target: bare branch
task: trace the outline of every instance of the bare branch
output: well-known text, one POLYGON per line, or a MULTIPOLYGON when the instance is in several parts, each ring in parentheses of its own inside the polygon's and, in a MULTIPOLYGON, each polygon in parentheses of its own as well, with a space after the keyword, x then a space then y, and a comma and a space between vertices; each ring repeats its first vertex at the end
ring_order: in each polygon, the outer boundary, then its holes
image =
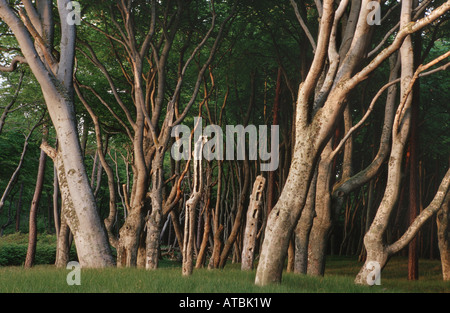
POLYGON ((439 210, 447 194, 450 187, 450 167, 442 180, 437 192, 435 196, 429 205, 417 217, 409 227, 400 239, 386 248, 389 254, 393 254, 399 251, 409 243, 414 237, 421 228, 421 227, 433 214, 439 210))
POLYGON ((38 13, 36 9, 33 5, 31 1, 32 0, 22 0, 22 2, 25 8, 27 14, 33 26, 39 33, 40 34, 42 34, 42 24, 38 13))
POLYGON ((0 66, 0 72, 12 72, 16 70, 18 64, 26 64, 28 63, 26 59, 22 56, 15 56, 11 62, 12 63, 8 66, 0 66))
MULTIPOLYGON (((220 27, 214 43, 210 51, 211 51, 208 58, 201 69, 198 74, 197 79, 192 96, 181 115, 180 115, 172 125, 172 127, 182 122, 189 110, 193 104, 196 98, 201 84, 202 78, 205 72, 212 60, 215 54, 217 48, 222 38, 225 27, 229 20, 235 15, 236 9, 236 2, 231 13, 222 23, 220 27)), ((196 50, 200 50, 201 46, 198 46, 196 50)), ((200 44, 203 45, 204 43, 200 44)))
POLYGON ((110 86, 112 92, 117 102, 124 112, 126 116, 128 121, 134 129, 136 125, 128 109, 123 102, 118 94, 117 89, 109 73, 105 67, 98 59, 92 47, 88 43, 81 41, 78 42, 82 43, 89 50, 90 56, 87 55, 87 53, 80 49, 79 50, 82 54, 96 66, 101 70, 108 82, 110 86))
MULTIPOLYGON (((394 130, 397 130, 399 126, 401 120, 402 120, 405 113, 407 107, 406 103, 409 96, 417 79, 419 78, 419 74, 433 66, 439 62, 450 56, 450 50, 442 55, 436 58, 427 64, 425 65, 420 65, 417 69, 412 78, 407 88, 399 106, 399 110, 400 114, 396 115, 396 117, 394 121, 394 130)), ((447 65, 444 66, 439 68, 442 70, 447 68, 447 65)))
POLYGON ((399 22, 387 32, 381 41, 373 50, 368 53, 368 57, 370 58, 371 57, 381 49, 381 48, 385 43, 390 36, 397 30, 400 25, 400 22, 399 22))
POLYGON ((299 121, 302 128, 306 127, 308 123, 309 109, 309 105, 308 100, 311 93, 315 86, 320 75, 321 75, 327 53, 328 46, 334 19, 333 20, 334 10, 333 6, 334 0, 326 0, 324 4, 323 15, 321 19, 316 53, 315 54, 307 76, 304 82, 300 85, 297 100, 297 110, 300 110, 297 114, 297 120, 299 121))
POLYGON ((297 18, 311 45, 313 49, 313 53, 315 53, 317 46, 312 35, 304 21, 299 12, 297 2, 296 4, 295 0, 290 0, 291 5, 293 8, 297 18))
POLYGON ((5 107, 3 112, 0 118, 0 133, 1 135, 2 131, 8 113, 12 112, 11 109, 11 108, 15 103, 18 97, 23 81, 24 76, 24 72, 21 72, 20 75, 19 82, 15 92, 9 104, 5 107))
POLYGON ((450 1, 448 1, 443 4, 434 10, 427 16, 414 22, 409 23, 399 31, 397 35, 392 44, 379 53, 369 64, 356 74, 350 79, 345 82, 343 88, 350 90, 363 80, 376 68, 393 53, 399 49, 402 44, 403 40, 409 35, 420 30, 431 23, 437 19, 445 13, 450 10, 450 1))

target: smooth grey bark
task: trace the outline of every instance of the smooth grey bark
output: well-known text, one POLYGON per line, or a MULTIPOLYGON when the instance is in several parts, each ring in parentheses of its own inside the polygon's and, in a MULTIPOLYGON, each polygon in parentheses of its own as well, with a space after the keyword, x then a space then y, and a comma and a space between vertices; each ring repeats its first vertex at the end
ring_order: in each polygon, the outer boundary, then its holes
POLYGON ((30 1, 24 1, 25 9, 21 9, 18 16, 6 0, 0 0, 0 17, 11 29, 31 70, 39 83, 43 93, 47 108, 57 134, 59 144, 58 151, 47 146, 46 151, 58 164, 57 169, 60 182, 60 189, 64 188, 64 200, 72 203, 67 208, 66 219, 73 233, 81 266, 86 267, 101 267, 110 266, 114 264, 109 245, 98 214, 96 205, 83 162, 83 158, 76 125, 73 98, 73 73, 76 31, 75 26, 68 23, 69 11, 67 7, 69 0, 57 0, 58 13, 61 20, 60 59, 56 60, 53 55, 53 44, 50 30, 54 27, 51 13, 52 9, 52 1, 42 1, 37 10, 30 1))

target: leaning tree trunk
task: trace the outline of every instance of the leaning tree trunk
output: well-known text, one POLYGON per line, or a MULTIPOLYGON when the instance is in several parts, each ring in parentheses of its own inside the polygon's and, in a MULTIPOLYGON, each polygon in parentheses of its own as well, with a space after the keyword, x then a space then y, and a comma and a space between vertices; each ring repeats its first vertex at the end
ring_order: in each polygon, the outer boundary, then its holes
POLYGON ((301 216, 295 229, 295 238, 294 236, 295 249, 294 272, 301 274, 307 274, 308 254, 308 249, 310 234, 315 214, 316 189, 317 177, 317 169, 314 174, 308 194, 304 209, 301 214, 301 216))
POLYGON ((265 186, 266 180, 263 176, 258 176, 255 181, 250 199, 250 204, 247 213, 247 217, 245 230, 244 235, 244 240, 242 252, 242 257, 241 270, 252 270, 254 261, 256 242, 257 233, 258 229, 258 222, 262 205, 263 195, 263 191, 265 186))
POLYGON ((440 254, 442 268, 443 280, 448 282, 450 279, 450 191, 449 191, 443 204, 436 218, 438 229, 437 233, 438 237, 438 243, 440 254))
POLYGON ((43 186, 46 161, 46 154, 42 149, 40 153, 38 172, 36 183, 35 192, 33 197, 32 204, 30 209, 29 230, 29 239, 27 252, 24 267, 26 268, 30 268, 33 266, 35 258, 37 237, 37 211, 39 203, 42 193, 43 186))
MULTIPOLYGON (((46 151, 57 164, 60 187, 64 191, 63 200, 67 202, 66 219, 73 233, 81 266, 86 267, 102 267, 114 265, 109 244, 98 213, 97 208, 84 165, 75 118, 73 94, 73 73, 75 50, 76 31, 74 23, 60 22, 60 30, 61 38, 59 44, 60 52, 58 61, 54 56, 54 48, 53 37, 49 34, 54 32, 55 24, 52 17, 53 1, 41 1, 36 9, 29 1, 24 3, 25 9, 19 12, 20 18, 6 0, 0 0, 0 17, 11 29, 31 70, 41 87, 48 111, 56 131, 59 146, 57 151, 47 145, 46 151)), ((67 8, 69 0, 57 1, 58 13, 61 21, 69 21, 71 11, 67 8)))
POLYGON ((329 158, 331 149, 331 142, 329 142, 323 152, 322 157, 318 165, 318 170, 316 188, 316 193, 315 208, 316 216, 314 217, 309 239, 308 255, 307 274, 315 276, 323 276, 325 271, 325 260, 327 244, 332 224, 331 215, 331 204, 330 183, 332 172, 333 158, 329 158))
MULTIPOLYGON (((355 282, 359 284, 369 284, 368 280, 373 270, 368 264, 377 264, 380 269, 384 267, 389 257, 384 240, 384 236, 390 216, 398 199, 401 184, 402 166, 405 145, 409 134, 411 117, 410 110, 412 100, 409 87, 413 74, 413 54, 411 37, 409 35, 404 41, 400 49, 401 67, 401 102, 395 116, 392 134, 392 144, 391 153, 388 166, 388 177, 384 195, 376 214, 375 218, 369 230, 364 237, 364 243, 367 253, 367 257, 366 262, 357 276, 355 282), (403 113, 402 106, 407 110, 403 113)), ((400 22, 401 27, 411 21, 412 0, 407 0, 402 3, 402 8, 400 22)))

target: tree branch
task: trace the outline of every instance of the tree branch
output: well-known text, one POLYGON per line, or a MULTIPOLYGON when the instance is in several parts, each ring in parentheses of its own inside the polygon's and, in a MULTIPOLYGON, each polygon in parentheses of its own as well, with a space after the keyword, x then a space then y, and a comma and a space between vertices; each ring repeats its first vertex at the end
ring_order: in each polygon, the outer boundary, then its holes
POLYGON ((296 16, 298 20, 310 43, 313 49, 313 53, 315 53, 317 46, 312 35, 304 21, 299 12, 297 2, 296 4, 295 0, 290 0, 291 5, 293 8, 296 16))
POLYGON ((446 174, 442 180, 437 192, 435 196, 429 205, 417 217, 409 227, 400 239, 399 239, 394 243, 388 246, 387 249, 388 254, 393 254, 399 251, 405 247, 414 237, 420 229, 423 224, 435 213, 439 210, 447 194, 450 187, 450 167, 446 173, 446 174))
POLYGON ((0 66, 0 72, 12 72, 16 70, 19 63, 20 64, 26 64, 28 63, 25 57, 21 56, 15 56, 11 62, 12 63, 8 66, 0 66))

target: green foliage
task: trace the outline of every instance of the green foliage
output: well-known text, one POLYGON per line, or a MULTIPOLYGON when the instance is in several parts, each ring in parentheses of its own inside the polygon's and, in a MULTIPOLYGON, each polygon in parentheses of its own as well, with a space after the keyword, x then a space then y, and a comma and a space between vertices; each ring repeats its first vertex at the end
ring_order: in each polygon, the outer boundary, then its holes
MULTIPOLYGON (((22 266, 26 257, 28 245, 28 235, 19 233, 10 235, 0 238, 0 266, 22 266)), ((53 235, 39 235, 36 247, 35 265, 55 264, 56 248, 56 237, 53 235)), ((70 252, 70 260, 77 260, 76 251, 73 245, 70 252)))

